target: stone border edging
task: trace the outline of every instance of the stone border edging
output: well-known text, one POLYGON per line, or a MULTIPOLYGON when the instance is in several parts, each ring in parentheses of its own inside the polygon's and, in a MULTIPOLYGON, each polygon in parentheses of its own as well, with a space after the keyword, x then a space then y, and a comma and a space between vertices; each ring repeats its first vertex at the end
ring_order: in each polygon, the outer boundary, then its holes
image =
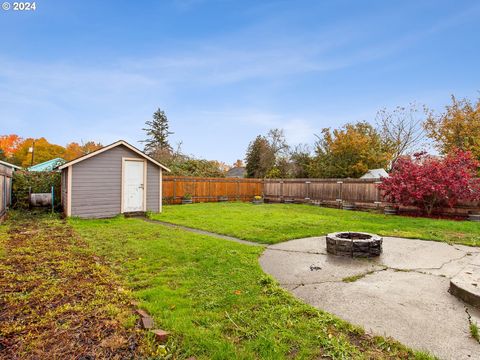
POLYGON ((140 324, 142 329, 149 330, 154 336, 156 341, 161 344, 165 344, 168 340, 170 333, 162 329, 154 329, 155 326, 153 318, 148 314, 148 312, 142 309, 138 308, 138 302, 132 300, 131 305, 135 308, 135 312, 140 318, 140 324))

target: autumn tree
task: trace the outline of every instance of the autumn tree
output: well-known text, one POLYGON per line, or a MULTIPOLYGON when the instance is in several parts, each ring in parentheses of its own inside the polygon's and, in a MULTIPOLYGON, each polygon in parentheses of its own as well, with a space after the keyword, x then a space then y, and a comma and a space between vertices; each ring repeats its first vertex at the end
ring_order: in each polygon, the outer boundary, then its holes
POLYGON ((191 156, 185 156, 181 161, 177 161, 169 165, 173 175, 187 176, 206 177, 225 177, 225 173, 224 164, 218 161, 214 160, 199 159, 191 156))
POLYGON ((146 133, 148 137, 147 139, 142 141, 145 143, 144 150, 149 155, 156 151, 166 151, 168 152, 172 150, 172 148, 168 140, 169 135, 174 133, 169 131, 169 123, 165 112, 158 108, 153 115, 153 119, 145 122, 147 127, 143 129, 146 133))
POLYGON ((238 159, 238 161, 237 159, 233 165, 233 167, 244 167, 244 164, 242 160, 240 159, 238 159))
POLYGON ((323 129, 315 145, 315 154, 312 164, 312 176, 322 178, 358 178, 371 168, 385 168, 391 159, 391 153, 385 148, 380 135, 373 126, 366 122, 358 122, 353 124, 348 124, 339 129, 335 129, 332 131, 328 128, 323 129))
POLYGON ((416 103, 412 103, 405 107, 398 106, 390 112, 385 108, 377 112, 376 118, 377 130, 382 140, 384 148, 388 150, 391 155, 392 165, 401 155, 410 154, 418 150, 425 138, 425 133, 423 125, 429 111, 424 107, 419 107, 416 103))
POLYGON ((446 107, 443 113, 437 115, 431 112, 425 123, 425 128, 429 137, 434 140, 437 148, 443 154, 447 154, 455 149, 459 149, 469 151, 478 159, 480 159, 480 98, 474 103, 467 99, 463 99, 459 100, 452 96, 452 103, 446 107))
POLYGON ((175 148, 171 150, 161 149, 156 149, 149 155, 164 165, 168 167, 171 171, 170 175, 208 177, 224 177, 228 167, 225 163, 214 160, 210 160, 199 158, 189 155, 183 153, 182 148, 182 144, 180 141, 175 148))
POLYGON ((424 152, 415 154, 411 157, 403 157, 398 159, 388 178, 383 178, 379 188, 383 191, 385 200, 395 204, 407 206, 415 206, 423 210, 429 215, 435 210, 448 206, 453 208, 459 201, 472 201, 480 199, 480 181, 476 176, 479 163, 470 152, 454 149, 445 158, 430 156, 424 152))
POLYGON ((81 144, 74 142, 68 143, 65 149, 64 159, 68 161, 75 159, 88 154, 101 148, 103 145, 99 143, 93 141, 89 141, 81 144))
POLYGON ((49 143, 44 137, 38 139, 28 138, 22 141, 18 146, 12 158, 14 163, 18 164, 25 167, 28 167, 32 165, 32 154, 29 149, 33 147, 33 165, 40 163, 59 157, 63 157, 65 153, 65 147, 58 145, 49 143))
POLYGON ((14 134, 9 134, 11 135, 0 135, 0 149, 3 150, 4 156, 7 158, 11 157, 18 147, 22 140, 18 135, 14 134))

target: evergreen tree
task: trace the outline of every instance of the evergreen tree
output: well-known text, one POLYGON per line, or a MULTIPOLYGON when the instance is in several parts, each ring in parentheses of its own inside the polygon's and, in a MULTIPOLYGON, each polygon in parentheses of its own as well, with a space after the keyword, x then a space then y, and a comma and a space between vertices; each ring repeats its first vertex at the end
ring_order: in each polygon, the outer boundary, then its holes
POLYGON ((148 137, 145 141, 141 141, 145 143, 144 150, 147 154, 151 154, 159 150, 165 150, 171 153, 172 148, 168 141, 168 136, 172 134, 169 130, 169 126, 167 117, 164 111, 162 111, 159 107, 153 115, 153 119, 145 122, 147 127, 142 129, 147 132, 146 133, 148 137))
POLYGON ((246 169, 247 177, 252 178, 262 178, 266 176, 270 170, 274 167, 275 163, 275 154, 273 149, 268 140, 264 136, 258 135, 249 145, 246 156, 246 169))

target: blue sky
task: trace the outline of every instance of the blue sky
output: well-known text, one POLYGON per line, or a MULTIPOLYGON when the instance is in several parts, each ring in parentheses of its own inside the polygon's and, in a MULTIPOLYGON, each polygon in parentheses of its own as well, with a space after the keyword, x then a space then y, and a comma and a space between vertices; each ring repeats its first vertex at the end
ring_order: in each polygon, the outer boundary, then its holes
POLYGON ((0 11, 0 134, 16 133, 24 137, 45 136, 49 141, 64 145, 70 141, 95 140, 106 144, 121 138, 140 146, 137 141, 144 137, 142 127, 158 106, 166 111, 173 131, 172 144, 183 140, 183 151, 197 156, 231 163, 243 157, 249 140, 273 127, 284 128, 290 143, 313 143, 315 134, 325 127, 338 127, 347 122, 362 120, 373 121, 378 110, 415 101, 439 110, 448 103, 450 94, 473 99, 478 98, 480 87, 480 5, 478 1, 443 0, 389 1, 209 1, 195 0, 155 1, 58 1, 38 0, 36 12, 0 11))

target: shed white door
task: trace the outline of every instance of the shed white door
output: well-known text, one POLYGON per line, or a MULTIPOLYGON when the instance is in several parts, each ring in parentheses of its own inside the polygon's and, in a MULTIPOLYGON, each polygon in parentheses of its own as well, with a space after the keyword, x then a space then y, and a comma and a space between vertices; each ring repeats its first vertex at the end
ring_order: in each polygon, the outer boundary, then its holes
POLYGON ((145 164, 143 161, 125 160, 124 166, 123 189, 124 192, 123 197, 123 211, 125 212, 144 211, 144 193, 145 189, 144 168, 145 164))

